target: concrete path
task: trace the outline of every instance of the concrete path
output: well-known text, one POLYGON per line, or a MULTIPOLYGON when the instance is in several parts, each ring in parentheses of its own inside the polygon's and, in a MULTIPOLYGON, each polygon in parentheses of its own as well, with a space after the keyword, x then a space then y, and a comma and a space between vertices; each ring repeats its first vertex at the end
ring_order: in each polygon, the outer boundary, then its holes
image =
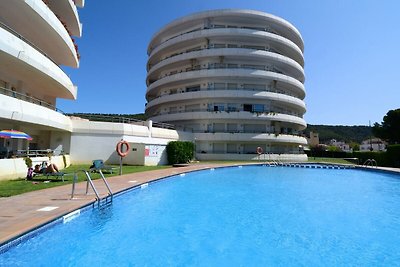
MULTIPOLYGON (((0 198, 0 245, 55 219, 60 217, 88 204, 95 202, 95 195, 90 187, 88 196, 85 194, 86 186, 86 182, 81 182, 76 186, 74 199, 71 199, 72 184, 47 189, 30 192, 15 196, 4 198, 0 198)), ((113 194, 135 186, 164 177, 190 171, 219 167, 229 165, 227 164, 196 164, 185 167, 173 168, 129 174, 107 178, 113 194)), ((107 196, 107 190, 102 180, 100 179, 94 181, 96 187, 102 198, 107 196)))

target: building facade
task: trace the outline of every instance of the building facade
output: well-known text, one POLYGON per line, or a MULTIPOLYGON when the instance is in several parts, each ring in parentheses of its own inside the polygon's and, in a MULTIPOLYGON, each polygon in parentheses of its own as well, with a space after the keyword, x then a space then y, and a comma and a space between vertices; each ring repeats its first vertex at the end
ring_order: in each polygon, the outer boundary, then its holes
POLYGON ((56 154, 69 151, 71 128, 71 121, 56 109, 57 98, 76 100, 77 88, 69 77, 59 66, 66 66, 74 68, 79 67, 79 53, 74 38, 81 37, 82 28, 77 9, 84 6, 84 0, 5 0, 0 2, 0 129, 12 129, 26 132, 33 137, 32 141, 13 139, 0 139, 0 150, 8 157, 13 156, 21 151, 30 149, 31 151, 49 149, 54 150, 56 154))
POLYGON ((377 152, 386 151, 386 142, 385 142, 378 138, 373 138, 362 141, 362 142, 360 146, 360 151, 363 152, 369 151, 373 151, 377 152))
POLYGON ((178 19, 165 26, 153 36, 148 47, 146 106, 145 111, 148 117, 154 121, 174 124, 178 129, 193 132, 198 159, 245 159, 254 158, 258 147, 262 148, 263 153, 278 156, 282 159, 299 160, 306 159, 301 147, 307 144, 306 138, 299 136, 299 132, 306 128, 306 123, 303 116, 306 111, 305 103, 303 41, 299 31, 288 22, 278 17, 262 12, 247 10, 233 10, 229 9, 201 12, 178 19))

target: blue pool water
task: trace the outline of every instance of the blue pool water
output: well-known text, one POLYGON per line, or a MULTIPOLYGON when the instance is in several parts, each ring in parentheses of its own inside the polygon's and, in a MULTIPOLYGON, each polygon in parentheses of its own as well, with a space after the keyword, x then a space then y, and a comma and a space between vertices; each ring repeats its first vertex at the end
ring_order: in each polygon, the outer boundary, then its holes
POLYGON ((105 209, 90 209, 68 223, 56 225, 0 255, 0 266, 197 266, 374 266, 392 266, 400 264, 400 180, 398 175, 356 170, 337 170, 249 166, 195 172, 150 184, 147 188, 134 190, 115 198, 113 204, 105 209))

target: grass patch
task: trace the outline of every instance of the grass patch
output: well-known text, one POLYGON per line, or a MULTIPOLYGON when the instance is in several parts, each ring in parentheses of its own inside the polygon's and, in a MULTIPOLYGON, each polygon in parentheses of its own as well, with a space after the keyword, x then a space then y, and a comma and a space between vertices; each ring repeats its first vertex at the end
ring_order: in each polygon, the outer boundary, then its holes
POLYGON ((308 157, 308 162, 323 163, 343 164, 353 164, 353 163, 344 159, 338 158, 334 158, 316 157, 308 157))
MULTIPOLYGON (((13 180, 0 181, 0 197, 7 197, 24 193, 68 184, 70 184, 73 182, 73 175, 68 175, 64 176, 64 182, 62 182, 61 178, 52 177, 52 176, 47 177, 42 175, 34 177, 32 180, 19 179, 13 180)), ((122 173, 125 174, 168 168, 172 166, 122 166, 122 173)), ((61 171, 67 174, 72 173, 81 170, 89 170, 89 164, 87 165, 73 165, 61 171)), ((119 169, 111 173, 103 172, 105 178, 119 175, 119 169)), ((85 181, 86 177, 84 172, 78 172, 78 182, 85 181)), ((91 178, 94 180, 101 178, 99 173, 91 173, 91 178)), ((120 166, 115 165, 116 168, 120 166)))

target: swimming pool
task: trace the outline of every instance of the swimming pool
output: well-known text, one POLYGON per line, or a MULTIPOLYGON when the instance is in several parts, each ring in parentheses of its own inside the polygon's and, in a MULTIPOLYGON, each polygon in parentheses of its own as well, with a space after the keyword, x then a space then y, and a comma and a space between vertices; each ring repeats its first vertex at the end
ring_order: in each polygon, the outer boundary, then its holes
POLYGON ((115 198, 112 205, 103 209, 90 209, 71 221, 58 224, 14 247, 0 255, 0 266, 76 266, 97 265, 126 266, 130 265, 143 266, 229 266, 314 265, 334 266, 346 264, 360 266, 397 265, 400 258, 400 180, 398 175, 357 170, 317 169, 252 166, 242 166, 195 172, 152 183, 147 187, 136 189, 115 198))

